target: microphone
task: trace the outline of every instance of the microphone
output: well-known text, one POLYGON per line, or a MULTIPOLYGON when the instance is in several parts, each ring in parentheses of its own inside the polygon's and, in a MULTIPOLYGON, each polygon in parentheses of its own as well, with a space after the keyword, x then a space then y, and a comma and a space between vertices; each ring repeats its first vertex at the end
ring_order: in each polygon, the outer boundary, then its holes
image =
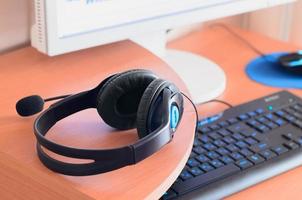
POLYGON ((37 95, 33 95, 31 96, 25 97, 19 100, 16 104, 16 110, 19 115, 23 117, 31 116, 40 112, 43 110, 45 102, 52 101, 65 98, 70 96, 72 95, 66 95, 48 98, 47 99, 43 99, 41 96, 37 95))

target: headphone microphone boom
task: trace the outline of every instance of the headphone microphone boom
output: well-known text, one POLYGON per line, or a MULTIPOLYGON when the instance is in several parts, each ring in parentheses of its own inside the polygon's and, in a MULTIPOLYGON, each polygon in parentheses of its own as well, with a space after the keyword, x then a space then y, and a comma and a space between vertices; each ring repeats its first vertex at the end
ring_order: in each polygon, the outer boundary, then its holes
POLYGON ((45 102, 57 100, 65 98, 72 95, 65 95, 43 99, 41 96, 37 95, 33 95, 31 96, 25 97, 19 100, 16 104, 16 110, 19 115, 23 117, 26 117, 34 115, 40 112, 44 109, 44 106, 45 102))

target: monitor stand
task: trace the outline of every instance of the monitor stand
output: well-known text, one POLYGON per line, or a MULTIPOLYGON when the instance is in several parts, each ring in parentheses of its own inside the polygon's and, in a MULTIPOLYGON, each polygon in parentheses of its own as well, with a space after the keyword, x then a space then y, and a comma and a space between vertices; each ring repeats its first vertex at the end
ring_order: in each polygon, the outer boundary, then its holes
POLYGON ((170 49, 166 49, 167 38, 166 31, 161 31, 163 32, 158 32, 135 36, 131 40, 152 52, 154 54, 158 56, 162 59, 176 72, 186 85, 195 104, 199 104, 216 98, 221 95, 224 91, 226 86, 226 76, 224 72, 217 64, 210 60, 199 55, 184 51, 170 49))

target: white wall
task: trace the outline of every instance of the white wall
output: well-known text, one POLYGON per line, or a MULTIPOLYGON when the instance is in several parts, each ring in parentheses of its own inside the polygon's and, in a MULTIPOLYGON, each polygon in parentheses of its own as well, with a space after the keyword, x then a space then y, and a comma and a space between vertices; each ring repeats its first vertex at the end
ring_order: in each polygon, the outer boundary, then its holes
POLYGON ((301 47, 302 45, 302 0, 299 0, 294 6, 294 10, 292 18, 293 18, 292 23, 291 30, 289 36, 290 41, 294 42, 292 43, 299 44, 301 47))
POLYGON ((29 9, 30 7, 30 0, 0 0, 0 53, 6 51, 20 47, 29 44, 29 37, 30 15, 29 9))

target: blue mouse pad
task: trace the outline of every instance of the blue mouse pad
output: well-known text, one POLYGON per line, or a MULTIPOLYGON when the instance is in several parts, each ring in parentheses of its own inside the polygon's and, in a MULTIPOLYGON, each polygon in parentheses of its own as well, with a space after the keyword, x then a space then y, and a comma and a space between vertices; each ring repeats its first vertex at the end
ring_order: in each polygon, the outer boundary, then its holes
POLYGON ((253 80, 262 84, 275 87, 288 88, 298 88, 302 89, 302 75, 300 74, 295 74, 287 71, 280 66, 277 61, 279 57, 287 53, 272 53, 274 54, 269 54, 264 57, 259 57, 253 60, 247 65, 246 70, 247 75, 253 80))

